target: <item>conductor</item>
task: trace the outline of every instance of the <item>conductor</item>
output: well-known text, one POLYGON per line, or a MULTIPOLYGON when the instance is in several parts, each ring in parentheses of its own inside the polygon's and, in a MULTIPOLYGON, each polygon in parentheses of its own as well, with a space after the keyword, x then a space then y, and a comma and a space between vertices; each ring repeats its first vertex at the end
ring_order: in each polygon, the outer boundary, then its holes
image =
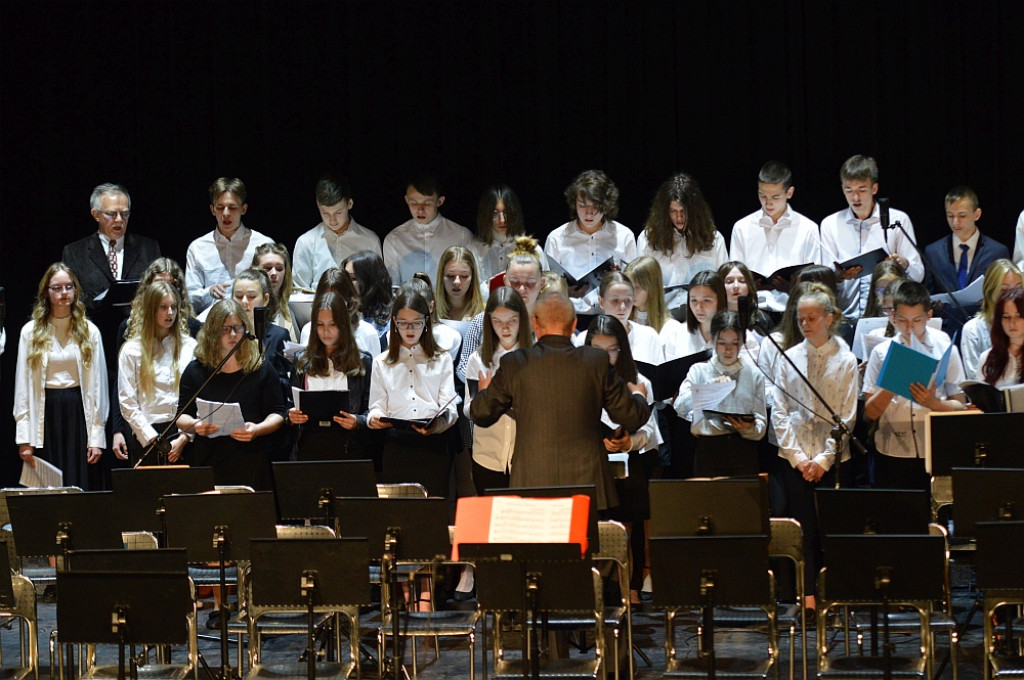
POLYGON ((570 340, 576 325, 575 310, 570 300, 559 292, 550 292, 536 302, 532 321, 537 341, 532 347, 511 352, 502 357, 499 368, 492 376, 481 374, 479 382, 480 393, 471 403, 470 416, 478 426, 491 426, 504 412, 510 412, 517 421, 516 439, 511 468, 511 487, 592 484, 596 488, 598 510, 604 510, 618 504, 606 451, 602 442, 601 409, 628 431, 635 431, 646 422, 650 414, 643 386, 626 383, 615 375, 604 350, 593 347, 576 347, 570 340))

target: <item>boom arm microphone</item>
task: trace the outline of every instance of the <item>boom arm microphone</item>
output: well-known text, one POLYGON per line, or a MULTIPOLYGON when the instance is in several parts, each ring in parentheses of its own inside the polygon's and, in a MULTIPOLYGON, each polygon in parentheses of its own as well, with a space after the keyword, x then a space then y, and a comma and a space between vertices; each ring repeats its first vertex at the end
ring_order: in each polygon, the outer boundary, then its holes
POLYGON ((263 306, 254 307, 254 334, 257 341, 260 355, 262 356, 264 352, 264 340, 266 329, 266 315, 267 309, 263 306))
POLYGON ((741 333, 740 341, 741 345, 745 344, 745 339, 751 315, 750 300, 749 295, 743 295, 738 297, 737 302, 737 310, 739 318, 741 333))
POLYGON ((879 206, 880 220, 883 230, 888 230, 892 228, 890 220, 889 208, 890 200, 889 198, 879 198, 877 201, 879 206))

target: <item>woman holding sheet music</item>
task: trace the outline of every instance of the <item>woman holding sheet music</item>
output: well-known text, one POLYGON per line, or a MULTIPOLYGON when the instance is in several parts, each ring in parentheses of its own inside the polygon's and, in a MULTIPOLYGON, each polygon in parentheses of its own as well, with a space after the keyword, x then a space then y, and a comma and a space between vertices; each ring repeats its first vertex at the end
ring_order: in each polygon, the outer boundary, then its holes
POLYGON ((105 428, 109 402, 106 366, 100 332, 86 317, 80 282, 67 265, 59 261, 49 267, 40 282, 31 320, 21 329, 15 379, 14 414, 19 455, 27 467, 36 468, 38 457, 58 467, 63 472, 63 484, 89 489, 89 466, 98 463, 106 446, 105 428))
MULTIPOLYGON (((301 426, 295 445, 296 460, 358 460, 370 457, 358 430, 366 427, 366 413, 368 409, 371 366, 371 356, 357 347, 351 324, 351 313, 345 299, 337 293, 326 292, 315 299, 311 313, 315 326, 315 332, 311 334, 305 351, 297 361, 292 378, 292 387, 312 392, 336 391, 342 393, 343 407, 328 420, 311 422, 308 415, 296 405, 287 412, 291 424, 301 426)), ((298 402, 301 407, 302 394, 298 402)))
POLYGON ((1003 292, 996 303, 991 333, 991 349, 985 351, 981 356, 978 378, 997 388, 1024 383, 1024 320, 1021 315, 1024 310, 1024 289, 1017 287, 1003 292))
POLYGON ((193 464, 213 467, 216 483, 220 485, 246 485, 258 489, 271 489, 269 458, 273 442, 270 436, 282 426, 287 409, 276 372, 267 362, 262 361, 255 340, 248 339, 252 332, 251 321, 240 304, 232 299, 218 301, 211 309, 199 336, 194 359, 185 369, 179 382, 179 408, 192 400, 178 420, 180 430, 195 434, 193 464), (201 420, 198 416, 198 404, 192 397, 214 403, 212 416, 217 420, 228 415, 232 404, 237 404, 244 422, 230 431, 221 431, 215 422, 201 420), (215 375, 216 368, 238 343, 242 344, 215 375), (199 390, 208 377, 210 382, 199 390))
POLYGON ((395 298, 387 351, 376 357, 372 365, 368 426, 374 429, 389 429, 383 455, 383 482, 417 482, 423 484, 431 496, 447 496, 451 459, 445 433, 456 421, 453 363, 449 353, 438 347, 434 338, 430 304, 424 294, 403 285, 395 298))
MULTIPOLYGON (((155 281, 140 291, 133 305, 131 335, 120 349, 118 367, 118 394, 121 413, 133 432, 127 443, 129 460, 133 464, 137 463, 148 445, 171 424, 177 409, 179 381, 182 373, 192 360, 197 342, 189 335, 187 318, 181 312, 181 299, 177 287, 165 281, 155 281)), ((170 447, 167 457, 169 463, 181 463, 189 437, 174 426, 168 431, 170 447)), ((157 464, 158 456, 152 452, 145 464, 157 464)))

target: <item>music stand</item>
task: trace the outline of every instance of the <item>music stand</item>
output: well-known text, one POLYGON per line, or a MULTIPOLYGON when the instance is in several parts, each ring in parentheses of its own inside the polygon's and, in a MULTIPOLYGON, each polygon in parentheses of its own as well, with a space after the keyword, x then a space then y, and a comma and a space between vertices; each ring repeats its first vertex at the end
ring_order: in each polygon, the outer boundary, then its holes
POLYGON ((952 469, 959 467, 1024 468, 1024 456, 1021 452, 1020 433, 1024 427, 1024 413, 990 413, 970 412, 962 416, 959 411, 949 416, 932 412, 926 420, 925 467, 932 476, 947 476, 952 474, 952 469))
MULTIPOLYGON (((771 608, 775 602, 774 583, 770 570, 767 535, 747 535, 652 536, 650 546, 651 578, 657 585, 653 593, 653 605, 666 608, 666 645, 670 650, 674 645, 674 628, 669 610, 681 608, 700 608, 702 623, 702 651, 696 660, 668 659, 666 673, 705 670, 710 680, 714 680, 720 660, 716 657, 714 643, 714 608, 722 606, 757 606, 765 608, 768 615, 772 649, 776 646, 775 617, 771 608)), ((773 656, 765 666, 761 661, 754 669, 744 668, 744 675, 767 677, 767 672, 774 660, 773 656)), ((730 660, 730 665, 735 665, 738 660, 730 660)))
POLYGON ((587 531, 587 555, 593 555, 600 551, 600 542, 598 524, 598 516, 596 491, 594 485, 565 485, 561 486, 539 487, 518 487, 498 489, 485 489, 484 496, 512 495, 527 498, 553 498, 570 497, 576 495, 586 495, 590 498, 587 531))
POLYGON ((69 568, 67 560, 71 550, 94 548, 123 548, 122 527, 116 514, 113 494, 109 492, 89 492, 72 494, 50 493, 15 495, 7 497, 16 549, 20 557, 63 555, 65 568, 69 568))
POLYGON ((367 541, 368 559, 381 564, 381 582, 389 587, 389 606, 392 613, 392 657, 381 661, 387 675, 393 680, 399 680, 401 663, 400 648, 400 626, 398 613, 401 603, 399 595, 397 560, 422 561, 445 560, 451 549, 448 531, 448 502, 442 498, 343 498, 336 501, 339 534, 344 537, 364 537, 367 541))
POLYGON ((768 494, 767 481, 761 477, 705 480, 653 480, 649 482, 651 514, 651 536, 740 535, 770 535, 770 514, 768 510, 768 494))
MULTIPOLYGON (((1024 521, 1003 521, 999 522, 976 522, 977 549, 975 565, 978 588, 985 592, 984 626, 986 658, 984 662, 1000 666, 1000 657, 988 652, 996 647, 993 622, 995 611, 1003 605, 1024 603, 1024 571, 1020 568, 1024 561, 1024 521)), ((1004 619, 1006 641, 1015 640, 1012 626, 1013 616, 1008 614, 1004 619)))
POLYGON ((213 490, 215 485, 212 467, 196 467, 192 468, 153 466, 155 467, 122 468, 111 470, 111 479, 118 517, 125 518, 129 530, 148 531, 162 537, 165 530, 160 500, 163 496, 177 494, 196 494, 213 490))
POLYGON ((954 532, 958 537, 973 537, 978 522, 1020 520, 1024 519, 1024 469, 967 468, 953 468, 954 504, 953 508, 954 532))
POLYGON ((889 606, 893 603, 906 603, 917 608, 922 620, 922 645, 929 637, 927 630, 928 612, 917 607, 912 603, 939 600, 944 598, 943 569, 946 546, 944 536, 907 534, 868 535, 853 535, 826 535, 823 540, 825 567, 819 588, 829 602, 858 603, 881 605, 883 636, 883 670, 885 678, 891 678, 894 664, 892 654, 895 645, 890 643, 890 625, 889 606))
MULTIPOLYGON (((253 572, 251 607, 305 607, 308 617, 306 663, 305 669, 308 680, 316 678, 316 655, 314 635, 316 608, 350 608, 371 604, 367 577, 369 563, 365 539, 251 539, 251 564, 253 572)), ((298 664, 289 664, 272 669, 278 674, 299 675, 298 664)), ((350 639, 358 642, 358 625, 355 617, 350 617, 350 639)), ((351 664, 358 664, 358 647, 351 651, 351 664)), ((348 669, 338 671, 343 678, 347 674, 348 669)))
POLYGON ((220 679, 224 680, 232 674, 228 663, 226 573, 226 562, 249 559, 250 538, 276 538, 276 517, 273 494, 269 492, 232 494, 205 494, 166 496, 164 500, 166 531, 166 543, 169 548, 183 548, 187 550, 189 562, 217 562, 222 596, 220 612, 221 654, 220 679))
POLYGON ((0 608, 6 609, 15 607, 17 603, 16 597, 13 588, 13 582, 9 576, 3 576, 12 574, 7 542, 4 540, 0 542, 0 608))
POLYGON ((278 517, 283 522, 305 521, 320 522, 335 529, 336 513, 335 509, 336 499, 343 497, 377 498, 375 475, 372 460, 356 460, 352 461, 318 461, 274 462, 272 466, 278 517))
POLYGON ((918 490, 863 489, 843 488, 839 489, 818 488, 814 490, 820 534, 906 534, 919 535, 928 533, 931 519, 930 497, 928 491, 918 490))

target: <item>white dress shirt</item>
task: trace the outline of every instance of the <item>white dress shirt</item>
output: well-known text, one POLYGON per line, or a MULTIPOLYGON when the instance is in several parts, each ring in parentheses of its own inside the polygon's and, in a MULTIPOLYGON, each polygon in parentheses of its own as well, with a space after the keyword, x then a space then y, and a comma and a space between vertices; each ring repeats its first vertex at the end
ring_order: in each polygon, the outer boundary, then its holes
POLYGON ((325 376, 315 376, 306 374, 304 381, 305 386, 303 389, 310 391, 348 391, 348 376, 346 372, 336 370, 332 361, 328 361, 328 374, 325 376))
MULTIPOLYGON (((627 333, 631 353, 634 360, 653 365, 659 365, 664 363, 664 352, 659 335, 654 329, 634 321, 630 321, 627 333)), ((583 346, 589 334, 589 330, 574 334, 572 340, 575 346, 583 346)))
POLYGON ((132 429, 138 442, 146 445, 159 434, 151 423, 165 423, 172 420, 178 407, 178 381, 186 366, 191 362, 197 342, 187 334, 182 340, 176 372, 173 365, 174 339, 169 336, 162 341, 159 353, 153 357, 153 392, 147 396, 142 395, 139 380, 142 358, 142 347, 139 338, 128 339, 122 347, 118 363, 118 394, 121 413, 132 429))
MULTIPOLYGON (((881 226, 877 201, 871 216, 863 221, 856 217, 850 208, 828 216, 821 223, 822 264, 829 267, 881 247, 886 253, 899 255, 908 261, 907 275, 910 279, 920 282, 924 277, 924 268, 918 252, 899 229, 891 229, 884 234, 881 226)), ((862 316, 870 295, 875 294, 870 289, 871 272, 863 272, 860 278, 839 282, 839 304, 846 319, 856 320, 862 316)), ((889 211, 892 225, 899 221, 911 238, 917 241, 909 215, 891 207, 889 211)))
POLYGON ((975 375, 982 364, 980 357, 991 345, 990 326, 983 317, 975 316, 966 322, 961 331, 960 349, 966 375, 971 376, 975 375))
MULTIPOLYGON (((1021 384, 1017 378, 1019 369, 1017 357, 1010 353, 1004 372, 996 382, 994 387, 999 388, 1021 384)), ((974 379, 982 382, 986 382, 982 369, 992 349, 987 349, 981 355, 978 366, 974 374, 974 379)))
POLYGON ((295 285, 301 288, 309 290, 315 289, 321 275, 327 269, 341 266, 343 260, 359 251, 369 250, 381 256, 382 248, 379 235, 350 218, 349 227, 342 234, 337 234, 322 222, 312 229, 300 235, 296 241, 292 256, 292 272, 295 285))
MULTIPOLYGON (((657 409, 652 408, 648 420, 635 432, 630 435, 630 451, 638 451, 642 453, 649 451, 657 450, 664 442, 657 421, 657 409)), ((646 398, 648 405, 653 406, 654 391, 649 379, 645 376, 638 373, 637 384, 644 385, 647 391, 646 398)), ((606 411, 602 409, 601 422, 613 430, 618 428, 619 424, 614 422, 606 411)))
POLYGON ((265 243, 274 243, 272 238, 241 225, 229 239, 216 229, 194 240, 188 247, 186 259, 185 284, 194 308, 197 313, 212 305, 215 301, 210 294, 210 287, 216 284, 230 282, 242 271, 250 267, 256 249, 265 243))
POLYGON ((665 361, 669 361, 686 355, 685 348, 689 346, 688 331, 686 325, 669 316, 659 333, 659 338, 661 342, 665 361))
MULTIPOLYGON (((588 234, 579 228, 577 219, 562 225, 551 232, 547 237, 544 249, 548 257, 555 260, 574 277, 581 277, 611 257, 628 263, 636 257, 637 251, 636 240, 629 228, 615 221, 606 219, 600 229, 593 234, 588 234)), ((583 298, 572 298, 577 313, 590 314, 600 313, 598 302, 598 289, 592 289, 587 292, 583 298)))
MULTIPOLYGON (((27 361, 34 324, 31 320, 22 327, 19 339, 19 349, 16 366, 15 387, 13 415, 16 422, 15 443, 39 448, 44 446, 45 395, 50 357, 50 351, 42 354, 40 367, 33 369, 29 367, 27 361)), ((77 380, 81 390, 89 447, 106 448, 105 427, 109 409, 109 398, 105 357, 100 332, 92 322, 87 322, 90 341, 94 348, 89 366, 85 366, 77 344, 70 340, 65 348, 75 353, 77 380)), ((51 347, 59 347, 51 326, 51 347)))
MULTIPOLYGON (((489 427, 473 426, 472 458, 476 463, 489 470, 509 474, 515 443, 516 421, 506 413, 500 416, 497 422, 489 427)), ((492 377, 499 366, 501 357, 507 353, 518 349, 518 343, 509 350, 505 349, 497 343, 490 365, 484 366, 479 350, 473 352, 467 362, 465 372, 466 380, 479 380, 480 374, 486 370, 492 377)), ((463 412, 468 419, 471 402, 470 386, 466 382, 463 412)))
POLYGON ((961 245, 968 245, 967 256, 968 254, 967 269, 969 270, 977 252, 977 248, 981 233, 979 229, 975 229, 971 237, 966 241, 962 241, 954 235, 950 240, 951 244, 952 260, 955 267, 959 266, 960 259, 962 251, 961 245))
POLYGON ((1016 230, 1015 245, 1013 253, 1013 260, 1018 263, 1018 266, 1024 265, 1024 211, 1022 211, 1017 221, 1016 230))
POLYGON ((439 260, 447 248, 457 245, 470 247, 474 237, 468 229, 439 215, 428 224, 421 224, 411 219, 393 229, 385 238, 383 244, 383 259, 394 284, 398 285, 411 278, 418 272, 427 273, 435 281, 439 260))
MULTIPOLYGON (((705 270, 717 270, 719 266, 730 259, 723 236, 718 231, 714 232, 713 245, 707 250, 696 253, 690 253, 683 237, 673 229, 673 247, 671 253, 656 250, 649 244, 645 230, 637 237, 637 256, 650 256, 660 264, 664 287, 688 284, 696 273, 705 270)), ((672 309, 683 306, 687 303, 687 291, 681 288, 665 293, 666 309, 672 309)))
POLYGON ((392 365, 386 364, 387 352, 382 353, 375 357, 372 366, 368 418, 385 416, 409 420, 431 418, 445 405, 445 414, 439 417, 434 432, 438 433, 447 429, 456 422, 456 410, 453 367, 451 356, 446 352, 441 352, 435 359, 428 360, 420 344, 410 348, 400 347, 398 360, 392 365))
MULTIPOLYGON (((510 257, 515 248, 515 237, 509 236, 503 240, 486 243, 475 237, 469 246, 476 256, 480 279, 479 284, 485 298, 489 296, 491 278, 506 271, 510 257)), ((534 251, 541 263, 542 271, 547 269, 547 259, 545 254, 538 244, 534 251)))
MULTIPOLYGON (((895 395, 880 417, 875 437, 875 444, 879 452, 892 457, 912 458, 925 456, 925 431, 927 415, 930 409, 900 395, 895 395)), ((868 361, 864 376, 863 392, 866 399, 880 389, 877 384, 882 365, 892 343, 898 340, 901 344, 910 345, 909 341, 901 334, 882 342, 873 349, 868 361)), ((936 386, 936 396, 941 400, 963 393, 958 384, 966 379, 959 353, 954 346, 944 383, 936 386)), ((926 326, 925 342, 913 344, 923 346, 933 358, 940 359, 951 343, 948 334, 926 326)))
MULTIPOLYGON (((788 205, 776 224, 763 210, 759 210, 736 222, 733 228, 730 245, 730 259, 744 263, 751 270, 767 276, 784 267, 821 262, 820 238, 817 224, 794 210, 788 205)), ((787 291, 757 291, 758 306, 780 312, 784 310, 788 297, 787 291)))
POLYGON ((762 374, 748 358, 741 356, 734 364, 727 366, 721 363, 716 354, 709 361, 697 363, 691 366, 675 400, 673 406, 679 416, 691 422, 691 432, 696 436, 717 436, 737 433, 746 439, 757 441, 763 437, 767 428, 767 418, 764 400, 765 382, 762 374), (722 377, 727 377, 736 383, 735 388, 713 409, 731 413, 752 413, 756 419, 753 427, 743 431, 737 430, 718 417, 705 417, 694 423, 692 386, 711 383, 722 377))
MULTIPOLYGON (((115 248, 117 267, 117 273, 114 280, 123 280, 124 258, 125 234, 115 240, 115 248)), ((110 239, 104 234, 98 231, 97 234, 102 245, 103 253, 109 258, 110 239)))
MULTIPOLYGON (((778 362, 773 393, 772 423, 779 446, 779 454, 794 468, 804 460, 811 460, 827 471, 835 462, 837 443, 832 436, 833 424, 829 412, 787 362, 783 360, 778 362)), ((852 431, 857 411, 857 361, 855 356, 833 336, 818 349, 805 340, 785 352, 852 431)), ((841 462, 849 458, 849 453, 844 446, 841 462)))

